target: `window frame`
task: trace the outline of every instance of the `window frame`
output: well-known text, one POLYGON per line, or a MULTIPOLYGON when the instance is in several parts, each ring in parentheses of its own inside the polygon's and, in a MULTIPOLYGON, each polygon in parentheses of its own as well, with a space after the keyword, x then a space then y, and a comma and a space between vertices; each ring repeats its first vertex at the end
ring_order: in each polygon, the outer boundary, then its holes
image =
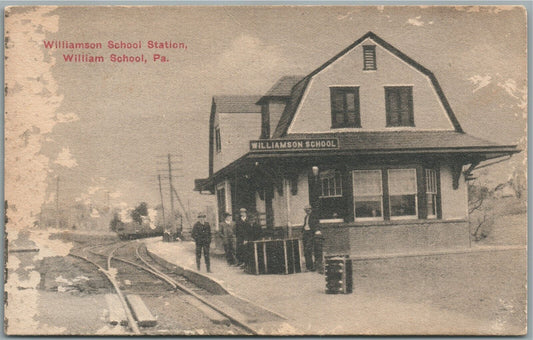
POLYGON ((396 128, 397 127, 415 127, 414 114, 413 86, 404 85, 400 86, 384 86, 385 100, 386 122, 386 127, 396 128), (391 123, 393 111, 392 110, 391 103, 392 99, 391 98, 393 91, 397 96, 397 103, 398 109, 394 113, 399 115, 397 124, 391 123), (401 108, 402 98, 401 100, 402 91, 407 91, 407 110, 401 108), (403 124, 404 117, 402 115, 403 112, 407 112, 408 118, 407 116, 408 124, 403 124))
POLYGON ((376 48, 376 46, 374 45, 363 45, 363 70, 366 71, 373 71, 377 70, 376 48), (370 55, 366 53, 370 51, 370 55), (370 59, 366 58, 370 56, 370 59), (367 65, 370 64, 369 68, 367 65))
POLYGON ((331 86, 330 89, 331 120, 331 129, 344 128, 361 128, 360 100, 360 95, 359 86, 331 86), (348 114, 353 113, 348 109, 347 94, 351 93, 355 94, 354 95, 354 108, 353 112, 354 118, 354 122, 351 124, 348 123, 348 114), (343 95, 342 96, 343 102, 343 106, 342 111, 335 110, 334 103, 334 97, 339 94, 343 95), (343 123, 337 123, 336 117, 341 111, 344 115, 344 119, 343 123))
POLYGON ((354 221, 382 221, 385 219, 384 206, 384 202, 383 169, 354 169, 350 171, 352 178, 352 183, 353 213, 354 221), (356 195, 356 185, 355 181, 356 179, 354 175, 357 172, 374 172, 379 173, 380 183, 380 195, 371 194, 373 195, 356 195), (381 197, 380 201, 381 209, 381 216, 371 217, 357 217, 356 211, 356 207, 357 197, 375 197, 380 196, 381 197))
POLYGON ((419 189, 417 181, 417 171, 416 167, 414 168, 391 168, 387 169, 387 176, 388 194, 389 216, 390 220, 406 220, 419 219, 420 213, 418 205, 419 203, 418 201, 419 189), (400 171, 402 170, 409 170, 414 172, 414 177, 415 189, 414 193, 391 194, 391 180, 390 171, 400 171), (414 203, 415 209, 415 213, 416 214, 412 215, 392 216, 391 196, 405 196, 407 195, 414 195, 415 199, 414 203))
POLYGON ((327 170, 328 172, 332 172, 334 176, 328 175, 330 176, 325 176, 323 171, 319 174, 320 188, 320 192, 319 199, 338 198, 343 198, 343 184, 342 175, 341 171, 334 169, 331 170, 327 170), (324 195, 324 187, 323 182, 326 179, 330 184, 327 191, 331 191, 331 183, 335 184, 334 185, 333 192, 335 193, 332 195, 330 194, 324 195), (337 174, 339 180, 338 187, 336 182, 337 174), (340 194, 336 194, 338 190, 340 190, 340 194))
POLYGON ((437 170, 428 168, 423 170, 424 172, 426 203, 426 219, 437 219, 438 215, 438 185, 437 170), (434 203, 433 213, 430 212, 427 196, 432 195, 432 200, 434 203))
MULTIPOLYGON (((413 162, 399 164, 395 164, 388 162, 380 162, 376 164, 341 164, 336 167, 327 167, 328 171, 335 169, 341 176, 342 196, 332 197, 330 202, 327 197, 319 197, 322 193, 322 184, 311 184, 315 175, 309 174, 309 192, 317 191, 313 199, 324 199, 323 203, 332 202, 338 199, 343 199, 337 203, 340 210, 337 211, 346 223, 364 224, 373 223, 380 226, 383 221, 386 225, 396 221, 406 223, 412 221, 439 220, 443 219, 442 208, 440 173, 441 164, 431 161, 413 162), (368 187, 367 194, 357 194, 357 172, 373 172, 377 175, 368 180, 376 182, 378 174, 380 174, 380 193, 377 192, 377 188, 368 187), (392 216, 391 208, 396 196, 400 196, 403 189, 408 190, 403 194, 412 196, 408 198, 411 203, 406 211, 413 210, 415 215, 392 216), (395 170, 408 170, 412 173, 405 179, 411 185, 395 185, 396 183, 390 175, 395 170), (428 209, 427 188, 426 170, 430 169, 433 174, 431 186, 435 201, 433 210, 428 209), (380 202, 381 216, 372 217, 370 212, 374 207, 372 202, 380 202), (368 200, 364 210, 358 212, 371 217, 357 217, 358 201, 366 202, 368 200), (415 209, 409 209, 413 203, 415 209)), ((320 217, 324 221, 329 221, 329 212, 320 217)), ((363 176, 359 181, 368 181, 363 176)), ((400 205, 405 202, 395 202, 400 205)), ((397 178, 402 179, 401 175, 397 178)))

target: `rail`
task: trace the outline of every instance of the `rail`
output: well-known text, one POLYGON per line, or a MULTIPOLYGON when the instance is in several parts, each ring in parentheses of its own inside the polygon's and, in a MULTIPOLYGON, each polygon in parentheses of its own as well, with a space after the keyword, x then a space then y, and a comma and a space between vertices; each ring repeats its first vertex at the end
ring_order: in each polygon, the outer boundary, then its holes
POLYGON ((84 249, 95 256, 107 257, 107 270, 89 259, 79 255, 73 254, 68 255, 80 258, 95 265, 106 277, 111 283, 117 293, 125 311, 133 332, 136 334, 141 334, 130 308, 125 299, 111 271, 111 260, 125 263, 147 272, 170 285, 175 290, 179 290, 193 297, 208 307, 227 318, 234 324, 240 327, 253 335, 259 334, 249 325, 241 320, 239 320, 218 306, 212 303, 159 270, 145 260, 139 251, 144 244, 138 245, 135 250, 135 255, 144 265, 138 264, 129 260, 114 256, 115 252, 119 249, 134 242, 130 241, 131 242, 121 243, 116 247, 115 246, 107 256, 91 250, 97 247, 89 247, 84 249))

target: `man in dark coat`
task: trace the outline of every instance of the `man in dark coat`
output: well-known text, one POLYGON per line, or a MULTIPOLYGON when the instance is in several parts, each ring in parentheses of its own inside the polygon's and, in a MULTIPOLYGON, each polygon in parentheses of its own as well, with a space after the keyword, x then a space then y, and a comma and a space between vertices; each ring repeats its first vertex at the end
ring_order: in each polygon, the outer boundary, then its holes
POLYGON ((245 232, 245 240, 249 242, 254 241, 261 239, 262 230, 261 227, 259 219, 259 215, 256 213, 251 213, 248 217, 248 228, 245 232))
POLYGON ((238 262, 236 258, 235 251, 235 224, 232 219, 231 214, 226 212, 223 214, 224 220, 220 225, 220 235, 222 236, 223 242, 226 258, 228 265, 236 265, 238 262))
POLYGON ((310 271, 314 271, 315 269, 313 258, 313 252, 314 248, 313 246, 315 233, 318 229, 319 225, 319 221, 315 213, 313 213, 311 206, 307 205, 304 209, 306 214, 302 228, 302 240, 303 244, 305 261, 306 265, 306 269, 310 271))
POLYGON ((207 272, 211 272, 210 269, 210 264, 209 249, 211 241, 211 229, 209 223, 206 222, 206 215, 201 212, 198 216, 198 220, 193 227, 192 232, 192 237, 195 241, 196 247, 196 259, 197 269, 200 270, 201 257, 202 251, 203 251, 207 272))
POLYGON ((251 229, 251 225, 248 216, 246 208, 240 208, 240 216, 236 222, 236 255, 239 265, 244 265, 246 258, 246 253, 244 243, 245 240, 248 240, 248 234, 251 229))

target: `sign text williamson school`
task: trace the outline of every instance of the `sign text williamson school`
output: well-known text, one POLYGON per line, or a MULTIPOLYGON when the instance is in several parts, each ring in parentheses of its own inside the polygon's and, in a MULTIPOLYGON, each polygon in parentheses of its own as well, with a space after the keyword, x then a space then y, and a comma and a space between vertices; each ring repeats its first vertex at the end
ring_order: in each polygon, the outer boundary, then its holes
POLYGON ((254 140, 250 141, 250 151, 272 151, 307 150, 315 150, 334 149, 338 149, 339 146, 338 139, 334 138, 328 139, 315 139, 311 140, 307 139, 290 139, 268 140, 254 140))

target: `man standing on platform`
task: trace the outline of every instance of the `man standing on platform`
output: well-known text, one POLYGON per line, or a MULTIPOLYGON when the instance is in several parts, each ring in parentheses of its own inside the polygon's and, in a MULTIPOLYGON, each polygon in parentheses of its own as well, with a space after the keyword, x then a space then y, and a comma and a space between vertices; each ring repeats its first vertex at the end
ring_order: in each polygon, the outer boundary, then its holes
POLYGON ((314 235, 318 228, 319 222, 312 210, 311 206, 308 205, 304 208, 306 215, 304 219, 304 223, 302 229, 302 237, 306 267, 307 271, 314 271, 315 269, 313 258, 313 251, 314 235))
POLYGON ((201 212, 198 216, 198 220, 193 227, 192 232, 192 237, 195 241, 196 247, 196 259, 197 269, 200 270, 201 257, 202 251, 203 251, 207 272, 211 273, 210 268, 210 260, 209 249, 211 241, 211 229, 209 224, 206 220, 206 215, 201 212))
POLYGON ((220 225, 220 233, 222 237, 226 258, 228 265, 234 265, 238 263, 235 254, 235 223, 233 222, 231 214, 224 212, 223 216, 224 220, 220 225))
POLYGON ((246 253, 245 250, 244 242, 247 238, 248 233, 251 227, 247 214, 246 208, 240 208, 240 216, 236 222, 236 256, 238 261, 238 265, 242 266, 245 262, 246 253))

